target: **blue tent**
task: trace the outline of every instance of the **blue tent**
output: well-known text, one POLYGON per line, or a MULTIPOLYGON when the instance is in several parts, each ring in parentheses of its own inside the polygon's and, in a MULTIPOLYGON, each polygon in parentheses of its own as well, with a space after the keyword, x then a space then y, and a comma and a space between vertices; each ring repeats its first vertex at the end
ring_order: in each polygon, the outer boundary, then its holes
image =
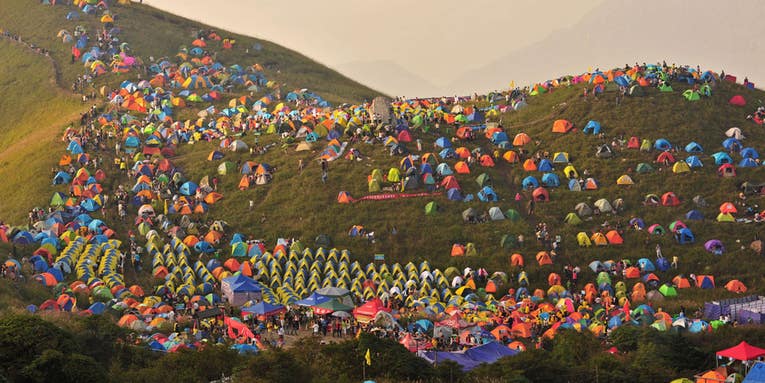
POLYGON ((749 371, 742 383, 765 383, 765 363, 761 362, 757 362, 749 371))
POLYGON ((426 162, 427 163, 423 163, 420 167, 420 174, 427 174, 425 173, 433 174, 433 172, 432 168, 430 164, 426 162))
POLYGON ((524 189, 535 188, 539 187, 539 183, 535 177, 531 176, 528 176, 522 180, 522 186, 524 189))
POLYGON ((756 161, 752 158, 748 157, 744 158, 743 158, 738 165, 738 167, 755 167, 759 166, 756 161))
POLYGON ((696 210, 691 210, 686 213, 685 218, 688 220, 703 220, 703 215, 700 211, 696 210))
POLYGON ((57 172, 53 179, 53 184, 56 185, 63 184, 67 184, 72 181, 71 180, 71 176, 67 173, 63 171, 58 171, 60 172, 57 172))
POLYGON ((492 143, 497 144, 504 142, 508 142, 510 140, 505 132, 494 132, 491 139, 492 143))
POLYGON ((601 126, 599 122, 592 120, 590 120, 586 125, 583 130, 583 133, 588 134, 599 134, 601 130, 601 126))
POLYGON ((758 159, 759 155, 757 151, 754 148, 748 147, 741 150, 741 156, 745 158, 749 158, 758 159))
POLYGON ((67 148, 67 152, 68 151, 73 154, 80 154, 84 153, 83 149, 79 143, 73 140, 68 144, 67 148))
POLYGON ((716 165, 728 164, 733 162, 732 158, 726 153, 724 152, 717 152, 711 155, 714 159, 716 165))
POLYGON ((436 145, 442 148, 451 148, 452 146, 450 141, 445 137, 439 137, 435 142, 436 145))
POLYGON ((444 148, 439 152, 439 156, 443 159, 452 158, 456 158, 456 153, 453 149, 449 148, 444 148))
POLYGON ((450 200, 457 201, 461 201, 463 198, 459 189, 455 188, 452 188, 447 190, 447 198, 450 200))
POLYGON ((650 272, 655 271, 656 269, 655 265, 649 259, 645 258, 640 258, 637 262, 638 267, 643 271, 650 272))
POLYGON ((741 142, 737 139, 733 137, 731 137, 726 139, 722 142, 722 146, 727 150, 730 150, 735 146, 739 148, 743 147, 742 146, 741 142))
POLYGON ((698 156, 692 155, 685 159, 685 161, 689 166, 691 168, 696 168, 703 167, 703 165, 698 156))
POLYGON ((237 350, 240 355, 249 354, 256 354, 259 350, 257 346, 244 343, 245 344, 236 344, 231 346, 232 349, 237 350))
POLYGON ((701 145, 695 142, 691 142, 685 146, 685 151, 689 153, 702 153, 703 149, 701 145))
POLYGON ((214 253, 215 249, 209 242, 205 241, 200 241, 194 246, 194 250, 200 253, 214 253))
POLYGON ((104 312, 106 307, 104 303, 102 302, 94 302, 88 309, 91 313, 95 315, 99 315, 103 313, 104 312))
POLYGON ((658 150, 667 151, 665 150, 670 150, 672 147, 671 143, 667 140, 663 138, 659 138, 654 144, 654 148, 658 150))
POLYGON ((670 266, 671 266, 669 261, 666 257, 662 257, 662 258, 657 259, 656 264, 658 270, 662 272, 669 270, 670 266))
POLYGON ((541 179, 541 182, 547 187, 559 187, 560 185, 560 181, 557 175, 553 173, 544 173, 541 179))
POLYGON ((198 187, 194 182, 188 181, 183 184, 182 185, 179 190, 180 193, 186 196, 190 196, 195 194, 198 187))
POLYGON ((498 200, 498 196, 497 195, 492 188, 488 186, 484 186, 477 194, 478 194, 478 198, 483 202, 493 202, 498 200))
POLYGON ((675 236, 677 240, 680 244, 687 244, 692 243, 695 241, 695 237, 691 230, 687 228, 681 228, 675 235, 675 236))
POLYGON ((547 159, 542 159, 538 164, 537 166, 537 170, 541 172, 549 172, 553 170, 552 163, 547 159))

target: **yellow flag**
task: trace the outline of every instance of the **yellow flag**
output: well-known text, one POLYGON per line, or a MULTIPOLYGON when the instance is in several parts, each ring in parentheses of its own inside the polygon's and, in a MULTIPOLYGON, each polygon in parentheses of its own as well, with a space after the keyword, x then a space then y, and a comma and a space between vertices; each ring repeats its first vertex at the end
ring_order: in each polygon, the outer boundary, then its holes
POLYGON ((370 351, 368 348, 365 355, 365 360, 367 365, 371 366, 371 356, 370 351))
POLYGON ((514 89, 515 88, 515 84, 514 80, 510 82, 510 89, 514 89))

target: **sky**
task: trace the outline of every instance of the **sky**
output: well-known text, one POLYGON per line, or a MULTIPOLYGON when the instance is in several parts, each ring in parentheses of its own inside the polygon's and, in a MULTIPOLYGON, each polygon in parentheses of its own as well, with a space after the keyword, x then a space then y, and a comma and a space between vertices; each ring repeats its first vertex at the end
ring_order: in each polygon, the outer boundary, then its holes
POLYGON ((721 0, 498 0, 421 0, 326 0, 322 1, 228 0, 143 0, 148 4, 219 28, 272 41, 299 52, 364 84, 390 95, 416 97, 479 93, 506 88, 512 80, 518 85, 526 85, 563 75, 581 73, 591 67, 608 68, 619 65, 665 60, 669 63, 701 65, 703 69, 722 70, 765 83, 765 75, 757 64, 765 57, 765 9, 758 0, 725 1, 721 0))
POLYGON ((228 0, 144 0, 146 4, 226 30, 268 40, 286 46, 374 88, 392 95, 421 96, 434 92, 445 92, 448 85, 466 71, 479 68, 498 59, 510 51, 530 45, 547 37, 552 31, 572 26, 602 0, 550 0, 546 1, 524 0, 501 1, 478 0, 467 1, 461 0, 414 1, 410 0, 326 0, 322 1, 228 0))

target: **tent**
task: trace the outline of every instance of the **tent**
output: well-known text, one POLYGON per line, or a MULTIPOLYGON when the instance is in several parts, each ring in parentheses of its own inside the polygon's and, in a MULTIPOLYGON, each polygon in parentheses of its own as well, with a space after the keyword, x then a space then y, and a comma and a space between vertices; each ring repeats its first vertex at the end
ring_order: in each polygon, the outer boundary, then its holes
POLYGON ((761 362, 756 362, 753 366, 749 371, 742 383, 765 383, 765 363, 761 362))
POLYGON ((742 95, 734 95, 729 101, 730 106, 731 105, 738 106, 744 106, 746 105, 746 101, 742 95))
POLYGON ((520 352, 517 350, 511 349, 497 342, 491 342, 474 347, 464 351, 449 352, 439 351, 418 351, 418 355, 430 363, 442 362, 446 360, 450 360, 458 364, 465 371, 469 371, 483 363, 492 363, 503 357, 512 356, 520 352))
POLYGON ((599 122, 592 120, 590 120, 587 124, 583 130, 583 133, 596 135, 600 133, 601 131, 601 126, 599 122))
POLYGON ((725 357, 730 358, 741 361, 749 361, 754 360, 760 357, 765 356, 765 349, 750 345, 745 341, 743 341, 737 345, 730 348, 726 349, 716 352, 717 357, 725 357))
POLYGON ((224 278, 221 283, 221 292, 228 303, 234 306, 241 306, 246 302, 251 300, 262 301, 262 290, 259 284, 252 279, 240 274, 235 276, 224 278))
POLYGON ((561 119, 557 120, 553 123, 552 132, 557 133, 566 133, 573 129, 574 124, 569 121, 561 119))

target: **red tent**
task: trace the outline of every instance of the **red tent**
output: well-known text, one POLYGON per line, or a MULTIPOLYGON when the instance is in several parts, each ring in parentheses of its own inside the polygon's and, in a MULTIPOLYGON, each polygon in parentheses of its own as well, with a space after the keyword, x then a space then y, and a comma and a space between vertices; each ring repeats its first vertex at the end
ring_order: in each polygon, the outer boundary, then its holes
POLYGON ((382 301, 378 298, 375 298, 358 307, 353 310, 353 315, 359 322, 366 323, 374 319, 374 318, 379 311, 383 311, 390 312, 390 309, 384 306, 382 301))
POLYGON ((753 346, 744 341, 741 342, 741 343, 733 347, 723 350, 717 352, 716 355, 720 357, 726 357, 742 361, 746 361, 753 360, 757 358, 765 355, 765 349, 753 346))

